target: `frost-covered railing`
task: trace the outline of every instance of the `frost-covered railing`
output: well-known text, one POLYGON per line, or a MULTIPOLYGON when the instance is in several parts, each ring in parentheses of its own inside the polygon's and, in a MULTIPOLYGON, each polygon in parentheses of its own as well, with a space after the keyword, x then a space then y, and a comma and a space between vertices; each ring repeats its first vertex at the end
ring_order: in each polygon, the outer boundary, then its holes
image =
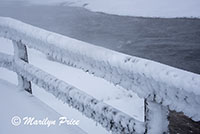
POLYGON ((20 81, 23 81, 26 90, 31 91, 30 86, 30 81, 31 81, 49 91, 62 100, 101 124, 106 128, 114 133, 168 133, 168 122, 167 118, 169 109, 179 112, 183 112, 187 116, 196 121, 200 121, 200 75, 175 68, 162 64, 148 60, 120 53, 100 47, 95 46, 64 36, 32 26, 10 18, 0 18, 0 36, 7 38, 12 40, 14 45, 17 46, 15 50, 22 49, 22 55, 16 51, 17 58, 3 54, 0 55, 0 65, 10 69, 18 73, 20 81), (78 68, 93 74, 98 77, 103 78, 115 84, 123 87, 136 93, 141 97, 145 99, 145 123, 136 120, 120 111, 119 111, 104 103, 99 101, 76 88, 58 79, 27 63, 25 53, 26 55, 26 46, 36 49, 48 55, 56 61, 78 68))

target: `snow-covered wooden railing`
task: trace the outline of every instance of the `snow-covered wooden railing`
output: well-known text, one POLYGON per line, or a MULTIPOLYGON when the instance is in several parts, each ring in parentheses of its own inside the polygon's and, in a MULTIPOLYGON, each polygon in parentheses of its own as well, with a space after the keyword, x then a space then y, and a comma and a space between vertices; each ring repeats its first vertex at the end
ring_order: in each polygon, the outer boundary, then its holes
POLYGON ((91 118, 99 123, 108 130, 110 130, 116 133, 122 134, 120 133, 132 133, 136 132, 139 133, 143 133, 144 127, 144 123, 136 120, 128 115, 106 104, 101 101, 99 101, 91 96, 74 87, 39 69, 30 64, 29 64, 24 61, 17 58, 14 58, 13 56, 0 53, 0 66, 6 68, 15 72, 21 77, 25 78, 28 81, 30 81, 42 88, 43 88, 48 92, 52 94, 57 98, 68 104, 74 108, 75 108, 81 112, 88 117, 91 118))
POLYGON ((17 72, 20 77, 25 78, 24 82, 27 83, 31 81, 42 87, 70 105, 82 112, 87 116, 97 121, 109 130, 111 130, 115 133, 161 133, 168 132, 168 119, 167 121, 168 110, 174 110, 178 112, 182 112, 189 117, 196 121, 200 121, 200 75, 185 71, 152 61, 120 53, 100 47, 99 47, 48 31, 32 26, 10 18, 0 18, 0 36, 10 39, 14 42, 14 45, 19 44, 36 49, 48 55, 56 61, 78 68, 93 74, 98 77, 104 78, 114 84, 119 85, 138 94, 141 97, 145 99, 145 122, 143 123, 136 120, 104 103, 103 103, 62 81, 61 81, 29 64, 21 56, 17 59, 7 55, 3 54, 0 55, 0 65, 17 72))

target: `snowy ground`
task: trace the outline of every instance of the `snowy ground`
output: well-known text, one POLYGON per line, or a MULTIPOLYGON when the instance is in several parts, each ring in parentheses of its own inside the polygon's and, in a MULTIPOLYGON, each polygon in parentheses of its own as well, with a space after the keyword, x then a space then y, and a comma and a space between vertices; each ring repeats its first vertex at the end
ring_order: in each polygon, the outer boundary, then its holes
POLYGON ((153 17, 173 18, 178 17, 200 17, 200 1, 198 0, 147 0, 8 0, 11 1, 26 1, 30 2, 34 4, 51 5, 59 5, 57 4, 75 6, 83 7, 92 11, 98 12, 102 12, 110 14, 122 15, 127 16, 132 16, 153 17))
POLYGON ((0 97, 0 104, 1 110, 0 119, 0 133, 3 134, 10 134, 14 133, 18 134, 27 133, 31 134, 44 133, 53 134, 57 133, 62 134, 66 133, 69 134, 84 134, 86 133, 79 128, 79 127, 75 126, 63 125, 59 126, 59 117, 63 117, 61 115, 56 112, 39 100, 32 95, 28 93, 17 88, 17 86, 6 81, 4 81, 0 79, 0 88, 1 92, 0 97), (33 117, 38 120, 42 120, 48 117, 48 120, 52 120, 50 121, 56 120, 57 124, 47 127, 47 125, 33 125, 35 126, 23 125, 23 124, 25 120, 22 119, 25 117, 33 117), (17 116, 21 118, 21 123, 19 126, 15 126, 11 124, 11 119, 15 116, 17 116))
MULTIPOLYGON (((81 70, 72 68, 62 64, 47 60, 46 56, 39 52, 32 49, 28 49, 30 63, 55 76, 60 79, 65 81, 71 84, 96 98, 105 102, 139 120, 142 121, 144 120, 143 113, 144 109, 143 104, 143 99, 141 99, 134 94, 120 87, 115 86, 102 79, 98 78, 86 73, 81 70)), ((97 128, 99 134, 105 133, 103 134, 109 133, 99 126, 96 126, 96 123, 91 120, 86 118, 80 113, 57 100, 51 95, 47 93, 43 90, 34 85, 33 86, 33 94, 55 110, 62 115, 79 120, 82 123, 78 126, 88 133, 93 133, 97 128)), ((3 79, 13 83, 13 84, 17 84, 17 79, 15 74, 5 69, 0 69, 0 79, 3 79)), ((1 38, 0 39, 1 44, 3 44, 0 50, 2 52, 10 54, 13 54, 13 49, 11 41, 1 38)))

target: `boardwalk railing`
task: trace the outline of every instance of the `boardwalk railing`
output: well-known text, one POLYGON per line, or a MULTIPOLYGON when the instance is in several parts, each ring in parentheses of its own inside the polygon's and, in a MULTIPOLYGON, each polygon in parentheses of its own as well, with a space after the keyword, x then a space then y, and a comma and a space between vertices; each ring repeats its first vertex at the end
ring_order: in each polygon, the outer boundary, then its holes
POLYGON ((31 93, 31 82, 43 88, 54 95, 54 96, 78 110, 88 117, 91 118, 100 124, 109 131, 122 134, 143 133, 157 134, 162 133, 168 133, 168 110, 174 110, 178 112, 182 112, 195 121, 200 121, 200 75, 185 71, 152 61, 120 53, 73 39, 68 37, 44 30, 21 22, 10 18, 0 17, 0 36, 9 39, 13 41, 15 52, 13 56, 0 53, 0 66, 12 70, 18 74, 19 84, 26 90, 31 93), (119 85, 138 94, 139 97, 144 98, 145 108, 145 122, 138 121, 132 117, 100 101, 67 83, 58 79, 42 70, 32 65, 28 64, 28 58, 26 48, 27 46, 36 49, 57 61, 73 67, 78 68, 102 78, 114 84, 119 85))

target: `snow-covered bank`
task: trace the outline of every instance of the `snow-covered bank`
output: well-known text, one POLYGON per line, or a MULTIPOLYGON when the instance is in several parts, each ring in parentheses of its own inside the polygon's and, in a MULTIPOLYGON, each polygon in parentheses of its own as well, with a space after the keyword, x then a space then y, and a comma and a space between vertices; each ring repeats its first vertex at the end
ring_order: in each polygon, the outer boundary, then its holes
MULTIPOLYGON (((122 15, 127 16, 133 16, 152 17, 162 17, 166 18, 183 17, 200 17, 200 1, 198 0, 175 0, 177 1, 171 0, 116 0, 79 0, 73 4, 71 5, 83 6, 88 9, 93 11, 109 13, 110 14, 122 15)), ((68 0, 71 1, 73 0, 68 0)))
POLYGON ((132 16, 153 17, 173 18, 178 17, 195 17, 199 18, 200 16, 200 1, 198 0, 175 0, 177 1, 171 0, 27 0, 30 2, 34 4, 52 5, 57 4, 74 6, 83 7, 92 11, 98 12, 102 12, 110 14, 120 15, 127 16, 132 16))

